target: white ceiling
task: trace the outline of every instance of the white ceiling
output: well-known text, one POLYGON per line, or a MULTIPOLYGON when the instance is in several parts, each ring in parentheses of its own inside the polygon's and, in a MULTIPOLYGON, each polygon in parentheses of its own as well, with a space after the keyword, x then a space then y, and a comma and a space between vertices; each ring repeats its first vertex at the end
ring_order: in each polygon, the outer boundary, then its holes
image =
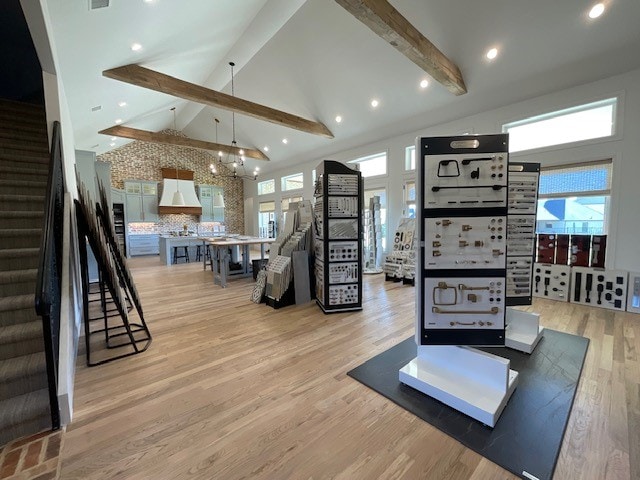
POLYGON ((270 163, 247 160, 249 168, 259 165, 263 171, 314 158, 401 133, 444 122, 556 90, 617 74, 640 66, 640 2, 636 0, 610 0, 604 16, 591 22, 586 15, 592 3, 584 0, 539 0, 535 2, 504 0, 391 0, 392 4, 461 69, 469 93, 456 97, 434 81, 423 91, 417 84, 426 74, 332 0, 158 0, 112 0, 109 8, 90 12, 86 3, 75 0, 49 0, 62 76, 71 112, 77 148, 102 152, 112 149, 109 139, 96 133, 122 117, 124 125, 151 130, 173 127, 172 106, 178 107, 178 127, 192 138, 215 141, 213 118, 220 118, 219 138, 222 144, 231 142, 231 113, 180 100, 102 77, 101 71, 133 62, 188 81, 229 92, 229 61, 236 61, 235 95, 326 124, 336 137, 330 140, 236 114, 236 137, 240 146, 261 148, 268 144, 270 163), (491 63, 483 55, 492 45, 500 48, 499 56, 491 63), (129 50, 133 41, 144 45, 140 53, 129 50), (375 111, 368 104, 374 96, 381 104, 375 111), (340 125, 334 121, 338 113, 345 119, 340 125), (95 105, 103 106, 99 112, 90 112, 95 105), (127 101, 127 107, 119 108, 118 101, 127 101), (285 137, 290 141, 285 147, 280 141, 285 137))

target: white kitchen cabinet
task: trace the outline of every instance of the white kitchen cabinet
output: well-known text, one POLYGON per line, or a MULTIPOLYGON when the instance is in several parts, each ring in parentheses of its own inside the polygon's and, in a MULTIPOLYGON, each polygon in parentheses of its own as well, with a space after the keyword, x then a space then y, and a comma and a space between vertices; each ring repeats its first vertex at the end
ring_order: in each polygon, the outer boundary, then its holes
POLYGON ((157 222, 159 218, 158 209, 158 186, 156 181, 146 181, 132 180, 130 181, 125 181, 126 207, 127 222, 157 222))

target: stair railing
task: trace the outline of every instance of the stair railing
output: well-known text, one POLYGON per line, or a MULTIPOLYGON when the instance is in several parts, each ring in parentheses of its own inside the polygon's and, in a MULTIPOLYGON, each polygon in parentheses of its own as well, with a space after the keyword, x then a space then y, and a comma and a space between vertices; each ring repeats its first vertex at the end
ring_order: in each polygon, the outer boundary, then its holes
POLYGON ((45 211, 39 258, 35 302, 36 312, 42 319, 52 426, 53 431, 60 428, 60 413, 57 393, 58 379, 60 316, 63 221, 64 183, 62 164, 62 148, 60 123, 56 121, 53 125, 49 170, 45 200, 45 211))

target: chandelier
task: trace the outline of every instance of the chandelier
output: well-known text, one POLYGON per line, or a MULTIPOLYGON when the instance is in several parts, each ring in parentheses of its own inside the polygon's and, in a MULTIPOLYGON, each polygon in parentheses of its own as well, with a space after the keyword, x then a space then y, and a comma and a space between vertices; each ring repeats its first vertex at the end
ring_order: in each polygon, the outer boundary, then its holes
MULTIPOLYGON (((245 167, 245 159, 243 149, 238 149, 235 134, 235 113, 232 109, 232 138, 231 147, 227 154, 226 160, 223 160, 223 152, 219 151, 217 157, 217 161, 210 164, 209 168, 211 173, 214 177, 233 178, 256 180, 258 175, 259 167, 255 168, 252 174, 248 174, 245 167), (219 167, 225 167, 233 173, 223 173, 219 171, 219 167), (235 155, 237 150, 239 156, 235 155)), ((229 62, 231 69, 231 93, 234 97, 234 75, 233 71, 235 64, 234 62, 229 62)), ((216 143, 218 143, 218 129, 219 119, 214 118, 216 143)))

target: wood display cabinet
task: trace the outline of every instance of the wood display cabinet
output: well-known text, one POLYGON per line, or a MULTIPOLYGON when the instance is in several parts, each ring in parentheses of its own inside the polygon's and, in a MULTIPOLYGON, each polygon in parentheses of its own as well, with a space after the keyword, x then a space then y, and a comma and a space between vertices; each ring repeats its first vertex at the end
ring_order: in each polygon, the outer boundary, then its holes
POLYGON ((224 222, 224 206, 214 206, 214 199, 216 194, 223 194, 224 191, 222 187, 207 185, 198 185, 197 188, 198 197, 202 207, 202 213, 200 219, 201 222, 224 222))
POLYGON ((362 310, 362 267, 363 235, 362 226, 363 204, 363 181, 361 173, 335 161, 325 160, 317 168, 318 177, 314 193, 315 239, 314 245, 315 259, 316 301, 325 313, 362 310))
POLYGON ((126 214, 127 222, 157 222, 159 219, 158 206, 158 182, 153 181, 128 180, 124 182, 126 198, 126 214))

